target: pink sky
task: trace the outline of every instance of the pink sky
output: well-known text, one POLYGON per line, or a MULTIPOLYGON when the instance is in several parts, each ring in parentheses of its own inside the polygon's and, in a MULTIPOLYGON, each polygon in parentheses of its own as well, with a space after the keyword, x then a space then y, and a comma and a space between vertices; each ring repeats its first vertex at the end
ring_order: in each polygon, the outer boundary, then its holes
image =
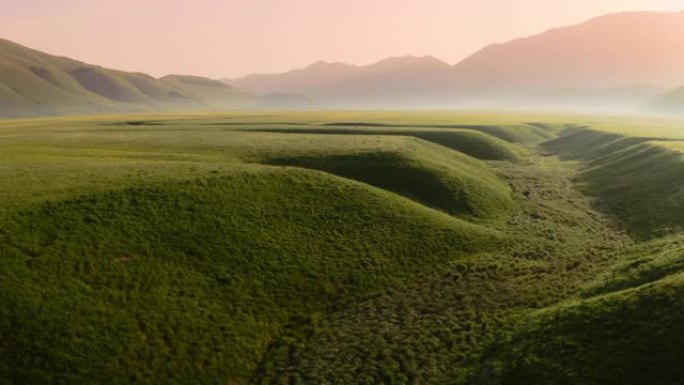
POLYGON ((432 55, 453 64, 488 44, 537 33, 551 28, 577 23, 605 13, 634 10, 673 11, 684 10, 684 0, 0 0, 0 36, 40 50, 118 69, 145 72, 155 76, 177 73, 214 77, 237 76, 254 72, 277 72, 304 66, 318 60, 367 64, 389 56, 416 55, 432 55))

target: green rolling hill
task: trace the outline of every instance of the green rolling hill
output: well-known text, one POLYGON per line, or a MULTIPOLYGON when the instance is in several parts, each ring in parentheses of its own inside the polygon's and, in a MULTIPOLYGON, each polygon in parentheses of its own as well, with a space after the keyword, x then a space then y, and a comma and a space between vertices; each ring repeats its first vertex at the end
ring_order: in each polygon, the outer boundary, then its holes
MULTIPOLYGON (((273 112, 0 120, 0 355, 0 382, 30 384, 130 383, 285 384, 335 383, 344 384, 572 384, 677 383, 680 375, 683 271, 681 193, 682 135, 678 121, 632 120, 571 116, 374 112, 273 112)), ((202 88, 192 79, 175 79, 202 88)))
POLYGON ((220 82, 204 78, 173 76, 157 79, 145 74, 119 71, 91 65, 67 58, 49 55, 0 38, 0 117, 14 117, 68 114, 173 110, 215 110, 240 108, 252 101, 252 97, 220 82))

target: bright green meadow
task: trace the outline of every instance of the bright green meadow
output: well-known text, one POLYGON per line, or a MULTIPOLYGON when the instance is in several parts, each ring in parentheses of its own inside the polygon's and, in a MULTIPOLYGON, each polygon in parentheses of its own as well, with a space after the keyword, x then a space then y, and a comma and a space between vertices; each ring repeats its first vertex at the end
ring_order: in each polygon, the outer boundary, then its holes
POLYGON ((366 112, 241 112, 217 114, 73 117, 0 121, 0 384, 659 384, 682 383, 684 376, 684 164, 684 122, 674 120, 540 114, 370 111, 366 112))

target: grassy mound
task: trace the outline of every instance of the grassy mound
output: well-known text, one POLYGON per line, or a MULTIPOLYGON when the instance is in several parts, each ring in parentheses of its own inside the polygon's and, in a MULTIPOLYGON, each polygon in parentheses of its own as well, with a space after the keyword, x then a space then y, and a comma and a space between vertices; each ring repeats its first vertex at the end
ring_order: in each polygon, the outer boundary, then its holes
POLYGON ((546 148, 558 153, 569 159, 578 159, 584 161, 580 181, 585 184, 585 191, 589 194, 598 197, 601 205, 621 220, 634 236, 640 239, 650 239, 682 231, 684 227, 684 195, 681 190, 684 179, 684 163, 680 153, 645 137, 625 137, 616 134, 587 129, 578 129, 567 133, 559 138, 546 144, 546 148))
POLYGON ((476 130, 512 143, 525 144, 531 145, 540 143, 551 139, 555 137, 556 127, 536 124, 499 124, 497 125, 468 125, 460 126, 460 128, 476 130))
POLYGON ((630 147, 649 141, 649 138, 633 137, 626 137, 619 134, 592 129, 586 126, 576 126, 564 131, 561 136, 543 144, 544 148, 549 149, 563 158, 588 161, 592 161, 605 156, 628 149, 630 147))
MULTIPOLYGON (((74 193, 130 184, 144 180, 183 179, 246 163, 266 163, 291 164, 311 168, 320 168, 318 160, 340 158, 348 169, 353 159, 359 159, 361 154, 369 155, 367 167, 371 170, 385 167, 390 171, 387 175, 370 172, 357 179, 377 186, 386 187, 422 202, 449 212, 481 217, 504 216, 510 203, 506 187, 489 172, 486 165, 458 152, 411 137, 388 135, 321 135, 313 133, 301 134, 286 134, 248 130, 245 123, 227 127, 209 123, 197 124, 189 117, 187 121, 169 122, 158 117, 146 119, 104 120, 99 125, 89 121, 64 120, 27 122, 25 127, 9 127, 0 132, 7 140, 1 144, 0 161, 12 166, 0 169, 0 210, 7 205, 21 206, 45 199, 60 199, 74 193), (417 182, 424 181, 436 189, 436 196, 417 182), (369 154, 380 154, 375 165, 369 154), (502 209, 500 213, 493 213, 497 207, 502 209), (378 178, 388 183, 375 183, 378 178)), ((332 170, 329 163, 322 168, 353 179, 357 171, 332 170)), ((496 143, 497 139, 490 137, 485 142, 496 143)), ((475 133, 474 137, 481 138, 487 135, 475 133)), ((513 149, 518 147, 499 141, 513 149)))
POLYGON ((470 130, 416 128, 412 129, 394 128, 368 128, 364 129, 336 127, 328 128, 291 128, 269 129, 257 129, 256 131, 279 133, 306 134, 362 135, 378 135, 405 136, 418 138, 450 148, 482 160, 504 160, 518 162, 525 153, 522 149, 503 140, 487 134, 470 130))
POLYGON ((557 129, 554 125, 526 124, 429 124, 420 125, 398 124, 375 123, 359 122, 336 122, 324 124, 329 127, 370 127, 374 128, 385 127, 393 127, 397 128, 408 127, 415 127, 437 129, 455 129, 470 130, 487 134, 505 141, 513 143, 532 144, 541 142, 553 138, 557 129))
POLYGON ((266 161, 271 164, 286 165, 316 169, 363 182, 395 192, 451 214, 484 219, 506 218, 515 208, 509 187, 499 179, 483 164, 466 156, 420 140, 405 138, 395 138, 395 147, 390 150, 355 152, 328 153, 317 155, 306 154, 295 156, 273 158, 266 161))
POLYGON ((0 251, 3 261, 0 271, 0 374, 4 380, 25 383, 230 383, 248 378, 271 341, 285 327, 342 304, 460 254, 494 247, 495 234, 381 190, 315 171, 257 167, 246 171, 189 181, 170 182, 98 193, 40 205, 7 217, 0 225, 0 251))

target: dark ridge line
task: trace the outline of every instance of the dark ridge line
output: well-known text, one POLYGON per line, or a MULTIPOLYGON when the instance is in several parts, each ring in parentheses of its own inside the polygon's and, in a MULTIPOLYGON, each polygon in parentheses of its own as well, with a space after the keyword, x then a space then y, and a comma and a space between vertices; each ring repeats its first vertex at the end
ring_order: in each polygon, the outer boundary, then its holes
POLYGON ((244 126, 265 125, 263 126, 272 125, 284 125, 289 126, 287 125, 296 126, 321 126, 319 125, 310 123, 294 122, 247 122, 243 123, 237 122, 227 122, 225 123, 208 123, 198 124, 201 126, 244 126))
MULTIPOLYGON (((398 137, 400 136, 413 137, 426 140, 428 139, 417 137, 421 134, 445 134, 465 132, 473 132, 468 129, 462 129, 462 131, 394 131, 376 131, 370 130, 338 128, 339 129, 331 128, 327 129, 320 126, 310 126, 314 128, 267 128, 245 129, 239 129, 235 130, 227 129, 224 131, 232 131, 252 133, 296 134, 323 135, 374 136, 393 136, 398 137)), ((388 128, 435 128, 437 127, 393 126, 377 126, 388 128)), ((480 131, 473 131, 476 133, 480 132, 485 135, 498 139, 497 137, 480 131)))
POLYGON ((146 125, 152 126, 159 125, 163 125, 163 122, 155 121, 128 121, 124 122, 116 123, 113 125, 119 125, 140 126, 148 126, 146 125))
MULTIPOLYGON (((455 124, 393 124, 379 123, 357 122, 338 122, 318 124, 314 123, 288 122, 224 122, 222 123, 207 123, 195 124, 199 126, 291 126, 324 127, 376 127, 399 128, 431 128, 454 129, 482 129, 495 128, 500 127, 497 125, 473 125, 463 124, 459 125, 455 124)), ((191 124, 191 122, 185 123, 177 123, 173 121, 166 122, 162 121, 129 121, 125 122, 117 122, 106 125, 129 125, 133 126, 152 125, 168 125, 191 124)))
POLYGON ((258 133, 293 134, 331 135, 348 135, 385 136, 390 136, 393 134, 385 134, 372 131, 366 131, 347 129, 335 129, 313 128, 309 129, 297 128, 288 129, 286 128, 282 129, 268 128, 258 128, 256 129, 248 129, 228 130, 232 131, 258 133))
POLYGON ((356 122, 335 122, 323 124, 323 126, 330 127, 390 127, 409 128, 413 127, 418 128, 445 128, 478 129, 494 128, 501 127, 498 125, 487 125, 485 124, 479 125, 459 124, 461 125, 451 124, 392 124, 378 123, 356 122))

